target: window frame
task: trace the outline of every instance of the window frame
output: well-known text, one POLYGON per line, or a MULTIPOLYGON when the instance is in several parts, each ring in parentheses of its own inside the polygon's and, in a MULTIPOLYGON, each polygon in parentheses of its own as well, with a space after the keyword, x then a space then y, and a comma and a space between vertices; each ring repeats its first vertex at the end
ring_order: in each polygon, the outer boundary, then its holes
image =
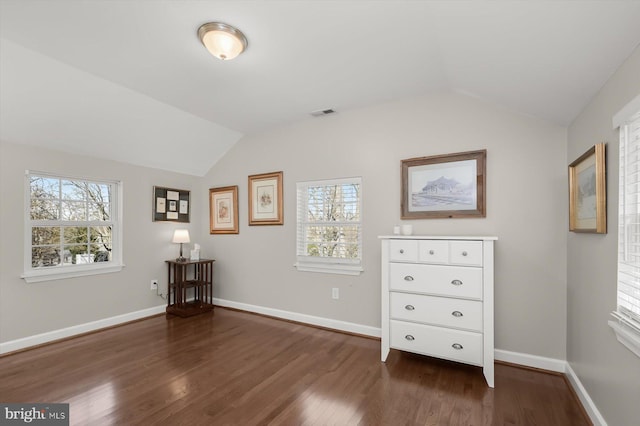
MULTIPOLYGON (((352 177, 348 178, 342 178, 297 182, 296 187, 296 262, 294 265, 298 271, 350 275, 359 275, 363 270, 363 186, 361 177, 352 177), (308 189, 311 186, 324 186, 343 185, 346 184, 355 184, 359 185, 358 198, 359 220, 353 222, 358 228, 358 259, 333 258, 327 257, 317 257, 301 255, 301 249, 300 244, 304 244, 305 237, 300 234, 308 224, 303 218, 301 202, 301 191, 308 189)), ((308 204, 304 204, 304 211, 308 210, 308 204)))
MULTIPOLYGON (((122 207, 123 187, 122 181, 96 178, 74 176, 30 170, 25 170, 24 195, 24 264, 22 278, 28 283, 33 283, 116 272, 124 268, 122 252, 122 231, 123 211, 122 207), (32 263, 32 227, 39 224, 31 219, 31 183, 29 179, 33 176, 44 177, 63 180, 71 180, 110 185, 112 189, 110 200, 111 207, 110 211, 111 217, 110 225, 112 229, 111 240, 111 260, 107 262, 96 262, 85 264, 63 265, 47 268, 33 268, 32 263)), ((90 227, 88 220, 82 222, 90 227)), ((59 218, 56 222, 63 222, 59 218)))
MULTIPOLYGON (((628 254, 626 247, 627 232, 625 215, 627 211, 626 205, 627 193, 626 189, 627 185, 637 185, 626 181, 628 174, 626 169, 628 164, 626 160, 628 157, 627 146, 634 141, 630 141, 629 126, 632 124, 639 127, 636 134, 640 136, 640 95, 613 118, 614 129, 619 127, 619 162, 618 166, 619 176, 618 209, 618 226, 617 245, 618 249, 616 283, 616 308, 610 315, 614 318, 607 323, 614 330, 617 340, 640 358, 640 323, 638 314, 631 314, 621 305, 628 303, 620 301, 627 296, 621 287, 628 285, 622 281, 621 275, 632 273, 634 268, 640 272, 640 262, 635 262, 632 266, 625 259, 628 254)), ((640 296, 631 296, 636 302, 640 302, 640 296)), ((635 215, 640 216, 640 208, 637 208, 635 215)), ((633 283, 630 287, 638 287, 638 283, 633 283)), ((640 196, 640 190, 636 190, 635 194, 640 196)), ((634 163, 640 165, 640 159, 634 163)))

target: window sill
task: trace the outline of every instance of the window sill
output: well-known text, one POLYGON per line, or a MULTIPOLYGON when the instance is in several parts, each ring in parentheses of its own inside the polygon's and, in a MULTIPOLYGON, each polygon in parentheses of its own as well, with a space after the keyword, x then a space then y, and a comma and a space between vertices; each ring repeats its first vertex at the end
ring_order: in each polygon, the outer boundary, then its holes
POLYGON ((626 347, 632 352, 640 358, 640 333, 633 328, 625 324, 620 320, 616 318, 616 320, 612 320, 608 322, 609 326, 613 329, 616 335, 618 341, 626 347))
POLYGON ((335 264, 307 263, 299 262, 294 265, 298 271, 306 272, 327 273, 331 274, 354 275, 359 275, 363 270, 362 266, 357 265, 335 264))
POLYGON ((124 266, 123 264, 111 264, 98 266, 92 265, 88 266, 64 267, 56 267, 55 269, 37 270, 26 271, 20 276, 28 283, 36 283, 40 282, 64 279, 118 272, 122 270, 124 266))

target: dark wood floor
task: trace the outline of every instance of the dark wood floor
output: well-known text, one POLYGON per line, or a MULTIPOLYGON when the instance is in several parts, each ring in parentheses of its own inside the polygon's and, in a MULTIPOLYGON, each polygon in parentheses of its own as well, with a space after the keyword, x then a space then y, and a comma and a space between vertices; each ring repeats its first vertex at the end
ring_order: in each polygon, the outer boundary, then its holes
POLYGON ((0 402, 70 402, 71 424, 83 425, 395 425, 591 425, 563 376, 496 364, 495 390, 486 386, 481 369, 392 350, 386 363, 380 362, 379 341, 320 329, 217 307, 213 313, 187 318, 161 316, 0 358, 0 402))

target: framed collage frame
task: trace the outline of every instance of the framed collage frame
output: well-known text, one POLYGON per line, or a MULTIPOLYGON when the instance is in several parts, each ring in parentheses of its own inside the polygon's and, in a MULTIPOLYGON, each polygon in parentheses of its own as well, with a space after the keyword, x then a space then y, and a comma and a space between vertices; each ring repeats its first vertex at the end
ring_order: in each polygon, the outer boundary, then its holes
POLYGON ((153 221, 164 221, 186 223, 190 223, 190 212, 191 208, 190 201, 190 191, 156 186, 153 186, 153 221))

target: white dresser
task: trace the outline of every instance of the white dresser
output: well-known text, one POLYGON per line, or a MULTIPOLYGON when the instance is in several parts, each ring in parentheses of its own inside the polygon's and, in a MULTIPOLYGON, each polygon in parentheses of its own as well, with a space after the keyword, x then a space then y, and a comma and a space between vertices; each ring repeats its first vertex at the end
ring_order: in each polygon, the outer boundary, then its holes
POLYGON ((381 360, 385 361, 391 348, 481 366, 488 385, 494 388, 494 318, 493 305, 494 267, 493 248, 496 237, 407 236, 381 236, 382 244, 382 321, 381 360))

